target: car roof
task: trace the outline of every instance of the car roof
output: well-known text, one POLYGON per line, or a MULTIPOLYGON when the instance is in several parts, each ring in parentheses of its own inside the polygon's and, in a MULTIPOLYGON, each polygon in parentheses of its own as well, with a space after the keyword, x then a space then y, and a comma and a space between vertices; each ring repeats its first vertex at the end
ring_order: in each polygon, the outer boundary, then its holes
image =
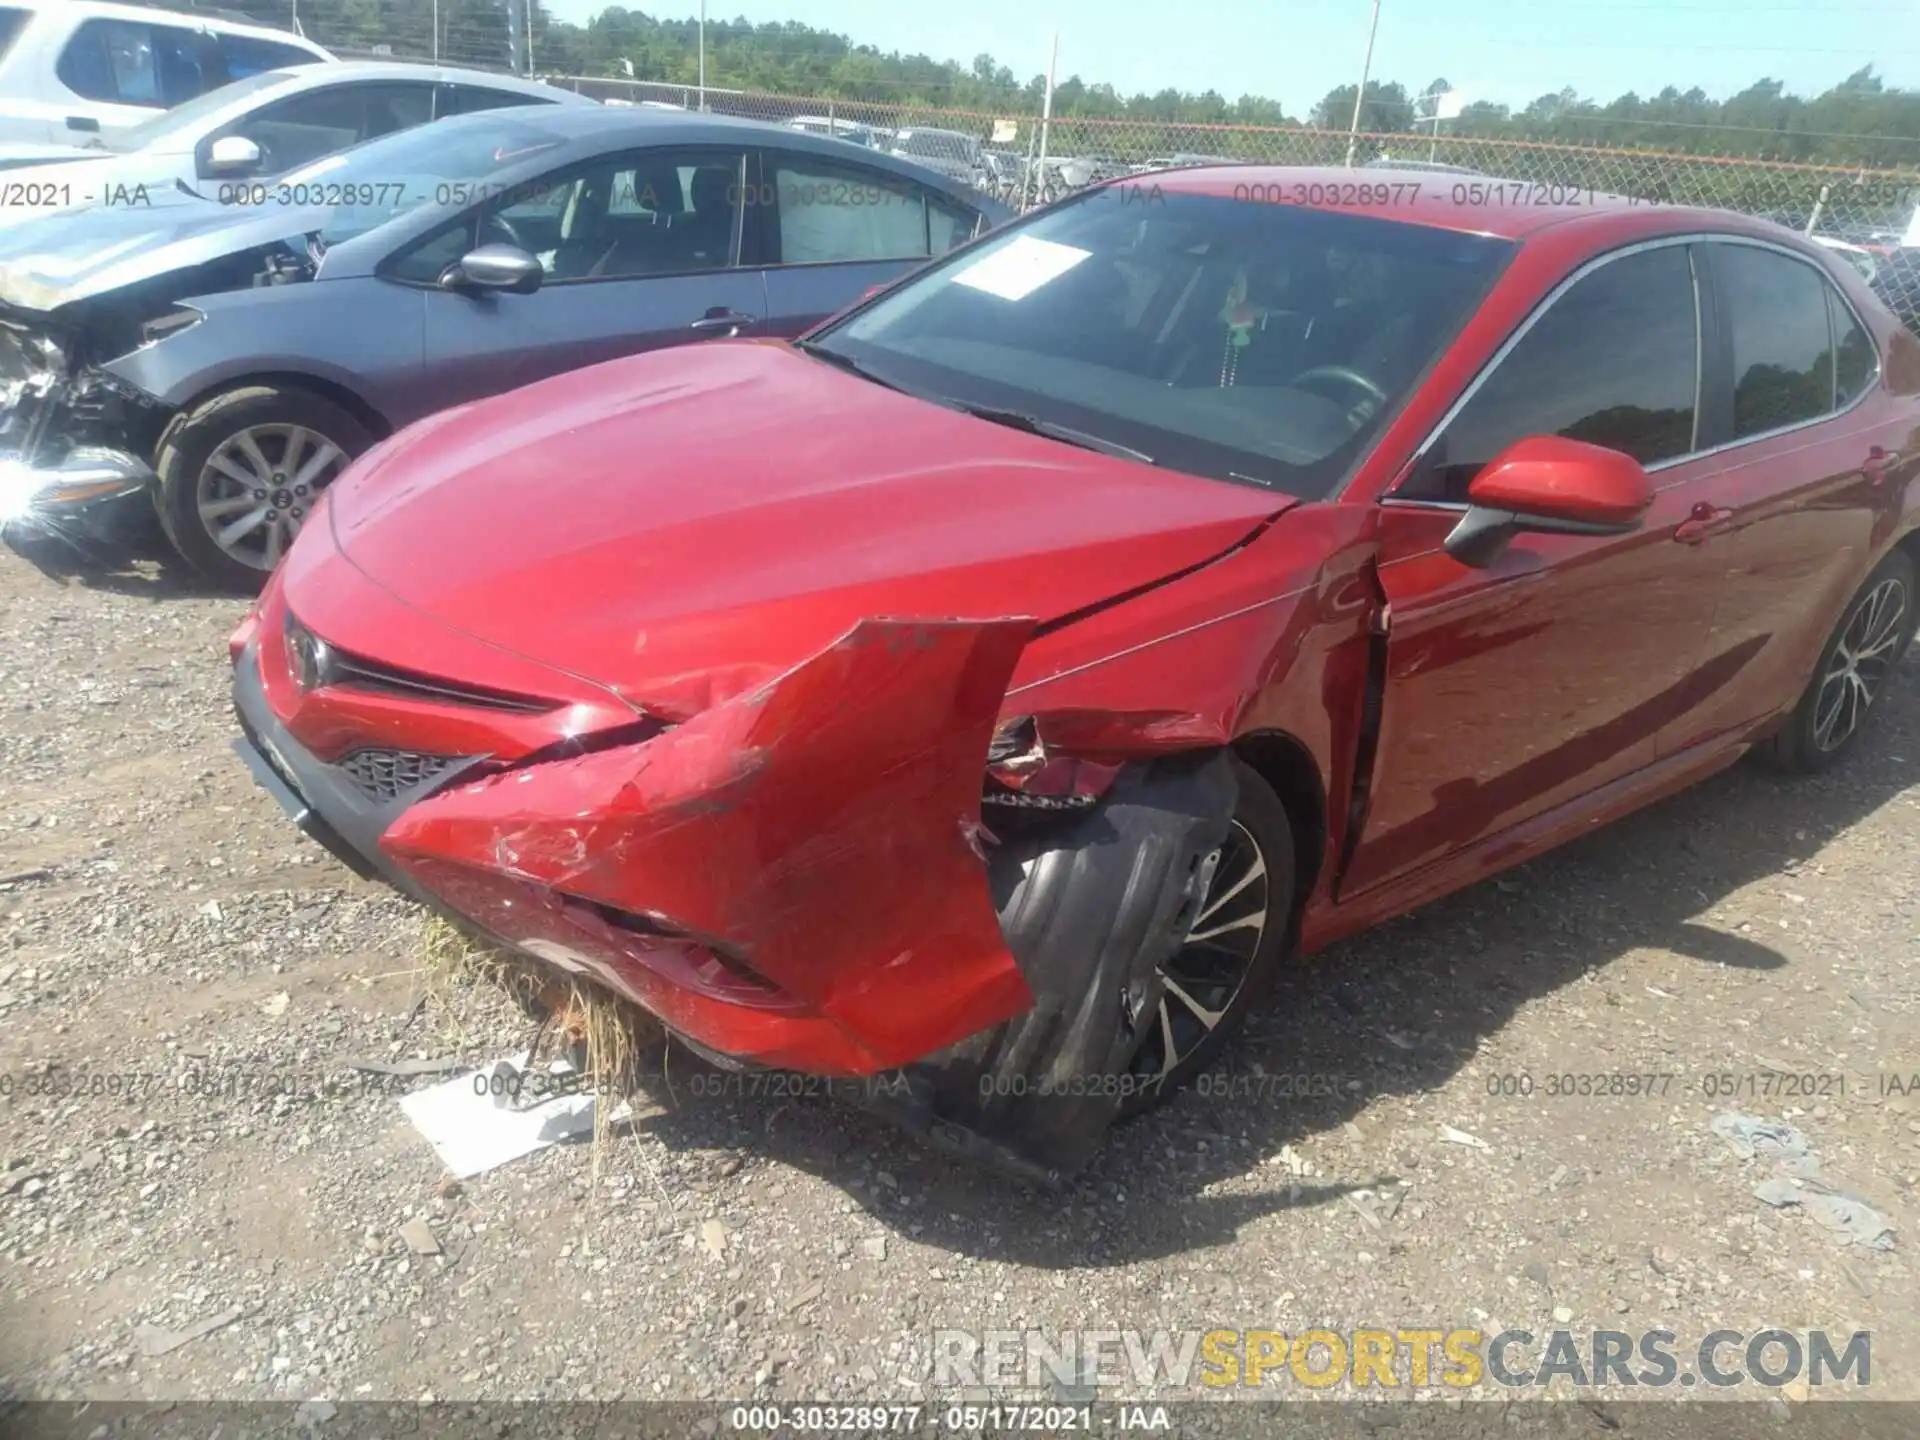
POLYGON ((374 60, 370 61, 337 61, 279 67, 308 86, 371 80, 389 80, 478 85, 507 92, 554 97, 557 103, 583 103, 600 109, 599 102, 552 85, 507 74, 469 68, 433 64, 374 60))
POLYGON ((274 39, 328 53, 316 42, 242 13, 214 9, 201 11, 166 8, 158 5, 113 3, 109 0, 6 0, 7 5, 41 14, 59 12, 73 16, 77 20, 101 19, 170 24, 274 39))
MULTIPOLYGON (((1580 217, 1648 211, 1652 202, 1573 186, 1561 186, 1490 176, 1483 179, 1437 176, 1434 171, 1334 167, 1295 167, 1250 164, 1207 166, 1166 172, 1151 179, 1162 192, 1246 197, 1246 186, 1267 186, 1274 201, 1323 210, 1378 214, 1407 223, 1518 240, 1538 230, 1580 217)), ((1726 229, 1742 218, 1727 212, 1662 205, 1660 210, 1726 229)), ((1148 183, 1142 176, 1116 182, 1123 185, 1148 183)))

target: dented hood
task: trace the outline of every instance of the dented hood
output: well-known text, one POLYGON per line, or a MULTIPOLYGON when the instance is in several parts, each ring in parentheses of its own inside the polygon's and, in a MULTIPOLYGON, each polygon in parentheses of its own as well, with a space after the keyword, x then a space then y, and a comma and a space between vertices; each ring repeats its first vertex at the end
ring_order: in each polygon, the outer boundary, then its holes
POLYGON ((1268 492, 1156 469, 1001 427, 846 374, 777 342, 716 342, 607 363, 428 418, 372 453, 333 486, 328 511, 337 545, 363 574, 410 606, 499 647, 604 683, 657 714, 686 715, 788 669, 866 617, 1027 616, 1043 622, 1167 577, 1227 551, 1291 500, 1268 492))

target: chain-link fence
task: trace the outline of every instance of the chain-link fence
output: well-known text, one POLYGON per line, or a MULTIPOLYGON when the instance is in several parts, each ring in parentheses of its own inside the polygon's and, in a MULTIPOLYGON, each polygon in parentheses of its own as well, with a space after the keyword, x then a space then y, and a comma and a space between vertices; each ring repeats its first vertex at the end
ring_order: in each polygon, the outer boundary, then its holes
POLYGON ((906 148, 937 161, 966 160, 979 186, 1019 209, 1040 204, 1097 181, 1188 163, 1221 161, 1284 165, 1409 165, 1437 169, 1435 179, 1466 185, 1476 176, 1530 183, 1575 196, 1592 191, 1663 203, 1723 208, 1763 217, 1816 236, 1845 255, 1910 326, 1920 333, 1920 247, 1901 244, 1915 235, 1920 168, 1887 170, 1531 141, 1402 133, 1349 135, 1346 131, 1213 125, 1024 114, 998 114, 587 77, 553 77, 551 82, 609 103, 694 108, 782 124, 800 121, 809 129, 884 147, 909 130, 906 148))

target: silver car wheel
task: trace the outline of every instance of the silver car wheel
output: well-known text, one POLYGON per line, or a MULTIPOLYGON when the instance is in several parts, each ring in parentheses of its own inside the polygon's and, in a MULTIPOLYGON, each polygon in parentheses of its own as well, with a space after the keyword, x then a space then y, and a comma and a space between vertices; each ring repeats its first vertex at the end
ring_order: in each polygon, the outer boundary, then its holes
POLYGON ((1839 749, 1853 736, 1879 693, 1894 662, 1905 628, 1909 601, 1906 586, 1900 578, 1890 577, 1877 585, 1857 602, 1831 655, 1814 708, 1814 742, 1820 751, 1829 753, 1839 749))
POLYGON ((1165 1079, 1224 1020, 1246 983, 1260 949, 1268 919, 1270 896, 1266 859, 1252 831, 1235 818, 1215 863, 1208 889, 1183 946, 1157 969, 1164 991, 1130 1067, 1131 1075, 1149 1080, 1165 1079))
POLYGON ((320 491, 344 469, 350 457, 341 447, 309 427, 275 422, 242 429, 213 449, 197 481, 196 504, 202 526, 221 551, 237 562, 264 572, 274 569, 309 515, 320 491))

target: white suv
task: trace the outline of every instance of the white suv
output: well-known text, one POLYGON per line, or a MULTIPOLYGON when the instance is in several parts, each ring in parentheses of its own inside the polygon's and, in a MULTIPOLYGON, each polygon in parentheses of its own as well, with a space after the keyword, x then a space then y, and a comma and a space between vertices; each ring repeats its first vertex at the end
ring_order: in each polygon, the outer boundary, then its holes
POLYGON ((49 157, 138 123, 209 90, 264 71, 334 60, 326 50, 290 33, 215 16, 85 0, 0 0, 0 139, 18 159, 27 146, 47 146, 49 157))

